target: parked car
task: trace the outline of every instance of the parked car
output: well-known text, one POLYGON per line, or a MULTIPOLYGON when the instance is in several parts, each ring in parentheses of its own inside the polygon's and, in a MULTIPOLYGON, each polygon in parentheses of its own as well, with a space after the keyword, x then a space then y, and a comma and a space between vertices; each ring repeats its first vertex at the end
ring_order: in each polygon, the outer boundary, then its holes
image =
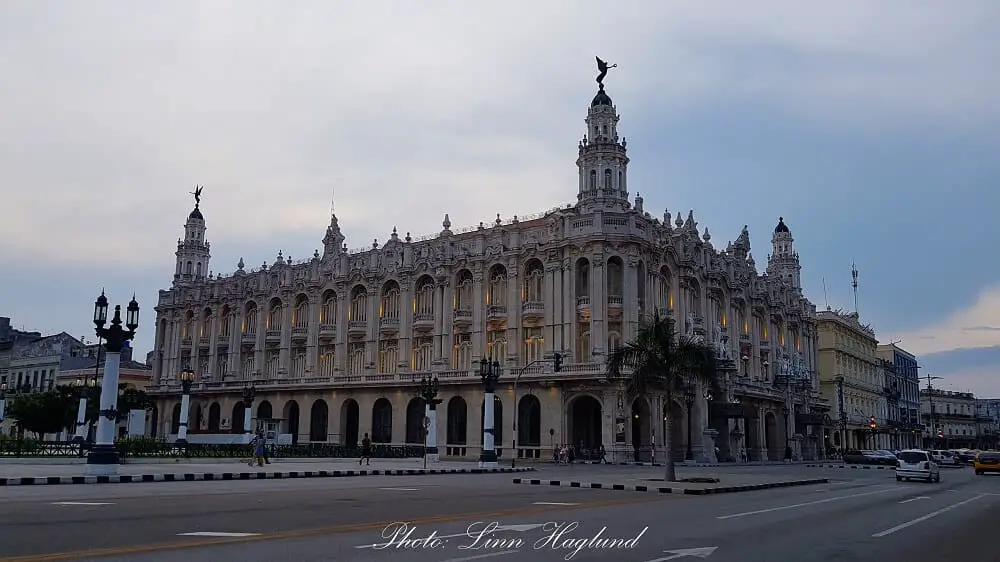
POLYGON ((982 451, 973 449, 968 450, 961 450, 956 452, 959 462, 967 464, 973 464, 976 458, 982 451))
POLYGON ((843 461, 847 464, 876 464, 876 458, 872 451, 847 450, 843 456, 843 461))
POLYGON ((898 457, 894 452, 886 450, 878 450, 873 452, 873 455, 876 459, 876 464, 880 464, 888 466, 896 466, 898 457))
POLYGON ((934 459, 940 466, 947 467, 956 467, 960 466, 958 458, 953 452, 944 450, 933 450, 929 451, 934 459))
POLYGON ((988 472, 993 472, 1000 473, 1000 453, 994 452, 980 452, 977 456, 974 461, 973 467, 976 475, 983 475, 988 472))
POLYGON ((929 452, 920 450, 908 450, 900 452, 896 470, 896 480, 899 481, 914 479, 920 479, 929 482, 940 482, 940 469, 938 464, 929 452))

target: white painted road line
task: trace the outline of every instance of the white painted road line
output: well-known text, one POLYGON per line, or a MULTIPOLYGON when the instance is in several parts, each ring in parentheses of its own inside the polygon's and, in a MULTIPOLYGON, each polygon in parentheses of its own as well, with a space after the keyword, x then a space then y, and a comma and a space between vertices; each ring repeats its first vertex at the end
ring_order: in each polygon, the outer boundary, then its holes
POLYGON ((501 556, 520 552, 517 550, 511 550, 509 551, 502 551, 477 555, 466 557, 448 559, 441 562, 463 562, 501 556))
POLYGON ((108 502, 54 502, 50 505, 71 506, 94 506, 115 505, 114 503, 108 502))
POLYGON ((894 533, 947 512, 980 499, 986 496, 986 494, 981 494, 971 498, 935 511, 923 516, 901 524, 886 530, 870 535, 874 538, 879 538, 890 535, 894 533))
POLYGON ((414 488, 391 487, 382 487, 384 488, 379 488, 380 490, 393 491, 417 491, 420 489, 414 488))
POLYGON ((228 532, 192 532, 188 533, 180 533, 176 536, 186 536, 209 537, 222 537, 235 538, 244 537, 259 536, 261 533, 250 533, 228 532))
POLYGON ((723 520, 760 514, 793 509, 807 506, 823 504, 841 500, 867 496, 883 493, 900 489, 895 487, 869 492, 829 498, 813 501, 747 512, 716 517, 720 520, 723 520))
POLYGON ((924 496, 917 496, 919 497, 910 498, 899 502, 897 503, 904 504, 919 500, 924 500, 931 499, 930 497, 924 496))
POLYGON ((534 502, 533 505, 561 506, 575 506, 580 505, 579 503, 559 502, 534 502))

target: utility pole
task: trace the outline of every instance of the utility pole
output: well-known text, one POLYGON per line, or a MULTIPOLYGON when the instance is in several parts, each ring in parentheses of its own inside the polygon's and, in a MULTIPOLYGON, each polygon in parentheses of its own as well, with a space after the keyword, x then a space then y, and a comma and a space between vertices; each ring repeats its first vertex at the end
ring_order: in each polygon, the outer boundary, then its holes
POLYGON ((931 429, 930 436, 932 442, 936 435, 936 421, 934 404, 933 399, 933 387, 931 381, 943 379, 938 376, 933 376, 929 373, 924 376, 919 378, 925 378, 927 382, 928 400, 929 400, 931 429))

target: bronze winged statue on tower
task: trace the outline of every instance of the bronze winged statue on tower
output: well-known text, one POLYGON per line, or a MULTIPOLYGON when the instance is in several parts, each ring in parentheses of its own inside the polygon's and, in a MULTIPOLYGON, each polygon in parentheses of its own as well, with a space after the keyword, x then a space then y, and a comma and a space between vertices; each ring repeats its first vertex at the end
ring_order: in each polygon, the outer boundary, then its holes
POLYGON ((201 194, 203 189, 203 186, 198 186, 196 185, 195 191, 190 193, 194 195, 194 198, 196 203, 196 207, 200 205, 201 194))
POLYGON ((616 63, 609 66, 607 62, 604 61, 598 57, 595 56, 599 72, 596 80, 600 87, 603 88, 603 81, 610 69, 618 67, 616 63))

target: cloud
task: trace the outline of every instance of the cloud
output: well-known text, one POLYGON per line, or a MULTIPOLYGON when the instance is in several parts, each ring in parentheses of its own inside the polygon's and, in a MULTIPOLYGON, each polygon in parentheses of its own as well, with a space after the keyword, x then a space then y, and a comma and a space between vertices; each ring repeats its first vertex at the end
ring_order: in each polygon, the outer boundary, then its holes
MULTIPOLYGON (((973 304, 955 312, 943 320, 898 336, 903 341, 901 345, 909 351, 918 355, 933 354, 951 351, 1000 346, 1000 327, 993 325, 1000 316, 1000 286, 994 286, 983 290, 978 296, 973 304)), ((997 364, 1000 364, 1000 357, 997 357, 997 364)))
MULTIPOLYGON (((575 141, 584 133, 581 120, 593 90, 593 55, 619 63, 607 86, 623 114, 624 135, 654 109, 678 112, 720 95, 744 97, 784 109, 794 117, 846 128, 925 127, 941 132, 994 125, 999 116, 997 77, 991 70, 998 41, 987 24, 999 9, 989 0, 938 7, 899 1, 846 1, 817 8, 788 0, 772 0, 737 9, 696 1, 644 4, 640 10, 613 9, 598 1, 474 3, 446 1, 411 3, 375 0, 354 6, 325 2, 171 3, 153 6, 114 2, 67 5, 54 12, 37 3, 7 3, 0 7, 0 52, 17 54, 0 59, 5 86, 0 92, 0 175, 6 212, 0 236, 17 242, 0 248, 5 262, 168 266, 190 202, 186 193, 196 183, 206 185, 203 208, 217 260, 235 262, 226 249, 248 238, 276 248, 305 233, 321 239, 333 190, 352 247, 387 237, 393 225, 414 235, 438 231, 445 211, 457 225, 539 211, 575 199, 575 141)), ((313 247, 284 249, 304 255, 313 247)), ((249 261, 272 256, 271 248, 249 261)))
POLYGON ((1000 346, 993 346, 934 353, 919 357, 922 375, 928 374, 940 378, 933 381, 934 386, 944 389, 971 392, 982 398, 1000 398, 1000 346))

